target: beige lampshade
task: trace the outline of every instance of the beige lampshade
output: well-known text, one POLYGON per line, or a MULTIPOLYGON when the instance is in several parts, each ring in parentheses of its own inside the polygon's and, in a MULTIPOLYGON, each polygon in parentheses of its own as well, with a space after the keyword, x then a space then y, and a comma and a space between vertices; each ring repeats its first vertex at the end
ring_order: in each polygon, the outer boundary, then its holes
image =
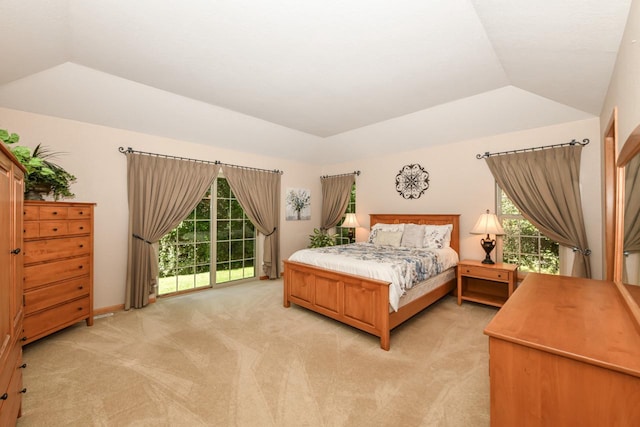
POLYGON ((340 227, 347 228, 356 228, 361 226, 359 224, 354 213, 347 213, 344 221, 340 226, 340 227))
POLYGON ((491 213, 487 209, 486 213, 482 214, 473 228, 470 232, 471 234, 494 235, 504 235, 505 233, 496 215, 491 213))

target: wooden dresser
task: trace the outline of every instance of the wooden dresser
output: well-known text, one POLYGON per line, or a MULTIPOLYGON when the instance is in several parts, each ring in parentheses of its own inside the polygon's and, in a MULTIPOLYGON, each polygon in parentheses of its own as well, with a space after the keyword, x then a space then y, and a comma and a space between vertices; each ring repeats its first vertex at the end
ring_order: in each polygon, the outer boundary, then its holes
POLYGON ((80 321, 85 320, 90 327, 93 323, 93 226, 94 204, 90 203, 24 201, 24 299, 25 309, 23 342, 26 344, 80 321))
POLYGON ((489 337, 491 408, 491 426, 618 426, 640 426, 640 331, 617 290, 613 282, 530 273, 484 331, 489 337))
POLYGON ((22 393, 26 392, 22 385, 22 348, 19 340, 22 336, 23 320, 22 287, 22 266, 23 262, 22 239, 22 215, 24 180, 23 168, 1 142, 0 145, 0 426, 13 426, 20 415, 22 393))

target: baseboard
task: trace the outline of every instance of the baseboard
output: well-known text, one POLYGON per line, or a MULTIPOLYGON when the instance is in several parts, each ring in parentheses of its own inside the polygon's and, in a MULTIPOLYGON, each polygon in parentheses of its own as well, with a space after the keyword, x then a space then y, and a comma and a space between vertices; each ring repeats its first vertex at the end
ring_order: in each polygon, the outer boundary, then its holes
POLYGON ((105 314, 124 310, 124 304, 120 304, 118 305, 103 307, 98 309, 94 309, 93 313, 95 315, 93 316, 97 316, 105 314))

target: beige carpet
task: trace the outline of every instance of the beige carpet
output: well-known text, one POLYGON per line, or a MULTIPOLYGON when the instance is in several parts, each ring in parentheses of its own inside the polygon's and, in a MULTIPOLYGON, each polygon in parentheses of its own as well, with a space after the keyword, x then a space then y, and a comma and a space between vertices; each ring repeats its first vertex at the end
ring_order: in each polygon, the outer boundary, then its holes
POLYGON ((381 351, 377 338, 296 306, 287 309, 282 306, 282 280, 254 282, 162 300, 144 309, 121 312, 96 320, 92 328, 80 323, 25 347, 24 385, 28 390, 23 399, 23 415, 17 426, 431 426, 489 426, 488 339, 481 332, 497 310, 468 302, 458 307, 454 297, 447 297, 391 332, 391 352, 381 351))

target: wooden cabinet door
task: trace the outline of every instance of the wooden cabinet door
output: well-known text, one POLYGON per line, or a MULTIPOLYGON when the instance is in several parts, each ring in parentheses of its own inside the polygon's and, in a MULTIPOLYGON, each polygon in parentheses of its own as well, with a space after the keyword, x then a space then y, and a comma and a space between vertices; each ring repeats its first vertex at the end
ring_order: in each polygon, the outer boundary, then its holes
MULTIPOLYGON (((10 238, 10 212, 6 207, 10 206, 11 190, 11 176, 13 165, 5 155, 0 152, 0 208, 0 241, 0 266, 11 266, 11 246, 12 242, 10 238)), ((0 367, 4 367, 9 357, 9 353, 12 348, 12 319, 11 314, 12 296, 11 269, 4 267, 0 269, 0 367)))
POLYGON ((24 188, 24 177, 22 171, 14 166, 13 169, 11 188, 11 226, 9 235, 11 242, 11 258, 10 279, 12 284, 10 295, 10 309, 13 333, 13 337, 20 337, 22 333, 23 309, 23 256, 24 252, 23 243, 23 210, 24 188))

